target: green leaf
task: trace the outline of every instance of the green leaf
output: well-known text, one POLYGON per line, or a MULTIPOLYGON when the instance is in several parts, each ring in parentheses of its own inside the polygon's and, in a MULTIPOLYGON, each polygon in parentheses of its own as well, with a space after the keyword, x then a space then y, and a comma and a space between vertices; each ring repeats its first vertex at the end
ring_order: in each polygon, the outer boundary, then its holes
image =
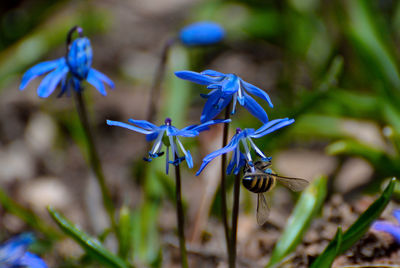
POLYGON ((396 178, 392 178, 392 179, 382 194, 356 221, 343 235, 343 240, 342 245, 340 249, 340 253, 342 253, 348 249, 364 235, 368 230, 371 224, 378 218, 385 208, 389 202, 393 193, 394 187, 396 182, 396 178))
MULTIPOLYGON (((349 249, 353 245, 368 231, 372 223, 378 218, 385 208, 389 202, 393 193, 395 186, 396 179, 392 177, 392 179, 380 197, 372 204, 369 207, 349 228, 343 235, 339 250, 335 250, 335 257, 349 249)), ((332 259, 332 248, 337 248, 338 241, 334 239, 329 243, 327 247, 324 251, 312 264, 311 268, 326 268, 330 267, 332 262, 328 262, 332 259)))
POLYGON ((316 259, 312 264, 313 265, 309 268, 320 268, 331 267, 332 264, 339 252, 342 244, 343 238, 341 226, 339 226, 337 230, 337 232, 334 238, 325 249, 321 256, 316 259))
POLYGON ((398 163, 398 158, 392 157, 385 152, 381 150, 362 143, 358 141, 350 139, 346 139, 335 142, 329 145, 326 149, 328 154, 335 155, 346 155, 359 157, 363 158, 372 164, 376 169, 383 177, 388 176, 399 173, 400 169, 398 163))
POLYGON ((64 233, 74 239, 87 253, 100 262, 109 266, 110 267, 116 267, 125 268, 130 267, 123 260, 116 256, 101 245, 101 243, 91 237, 87 234, 82 231, 67 219, 54 209, 52 207, 48 207, 48 210, 51 216, 64 233))
POLYGON ((311 221, 320 209, 325 199, 326 195, 327 177, 321 177, 314 180, 312 184, 302 193, 291 216, 288 221, 288 223, 274 249, 267 267, 274 267, 286 256, 295 249, 300 242, 304 234, 307 230, 311 221))

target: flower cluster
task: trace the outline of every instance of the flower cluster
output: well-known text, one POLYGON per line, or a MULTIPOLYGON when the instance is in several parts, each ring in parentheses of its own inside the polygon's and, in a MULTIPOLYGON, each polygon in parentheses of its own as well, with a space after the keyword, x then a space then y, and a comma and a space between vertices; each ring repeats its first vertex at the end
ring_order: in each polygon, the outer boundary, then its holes
POLYGON ((207 86, 207 89, 211 89, 212 91, 206 95, 201 96, 207 99, 207 100, 201 115, 201 123, 215 118, 232 100, 232 110, 231 114, 234 114, 236 110, 236 104, 238 101, 240 105, 244 107, 254 116, 264 123, 268 122, 268 118, 267 114, 264 110, 248 93, 256 96, 268 102, 269 105, 272 109, 273 105, 267 93, 259 88, 243 80, 235 74, 225 74, 211 70, 206 70, 200 73, 189 71, 181 71, 175 72, 176 76, 182 79, 188 80, 195 83, 207 86))
MULTIPOLYGON (((68 45, 68 52, 66 56, 55 60, 42 62, 28 69, 23 76, 20 86, 20 90, 24 90, 31 80, 44 74, 50 72, 41 82, 37 90, 38 97, 45 98, 51 95, 59 84, 61 84, 61 90, 58 96, 60 97, 65 93, 69 94, 69 90, 71 87, 77 91, 82 91, 81 81, 85 80, 99 91, 103 95, 107 95, 104 85, 105 82, 110 88, 114 88, 114 83, 105 75, 91 67, 92 61, 92 50, 90 40, 85 37, 80 37, 75 39, 72 43, 68 45)), ((83 32, 77 28, 80 34, 83 32)), ((69 35, 69 39, 73 31, 69 35)))
POLYGON ((185 149, 179 137, 196 137, 201 131, 208 130, 210 126, 219 123, 226 123, 231 121, 229 120, 211 120, 199 125, 192 125, 179 130, 171 124, 172 122, 171 118, 166 118, 164 125, 158 126, 144 120, 138 120, 130 119, 128 120, 131 124, 115 121, 107 120, 107 124, 111 126, 117 126, 126 128, 146 135, 147 141, 154 141, 153 147, 148 154, 150 156, 143 159, 149 162, 154 158, 157 158, 165 153, 161 151, 163 143, 166 147, 166 172, 168 175, 169 164, 179 165, 185 159, 189 168, 193 168, 193 161, 189 150, 185 149), (169 147, 171 147, 173 161, 170 161, 169 147), (184 156, 180 157, 178 151, 179 147, 184 156))
POLYGON ((256 154, 264 161, 268 161, 271 159, 265 155, 256 145, 252 139, 256 139, 264 136, 276 130, 291 124, 295 121, 292 119, 285 118, 283 119, 279 119, 273 120, 263 125, 263 126, 256 130, 249 128, 242 130, 238 128, 235 135, 232 138, 228 145, 218 150, 211 153, 204 158, 201 166, 199 170, 196 175, 199 175, 206 165, 216 157, 223 154, 233 151, 233 154, 230 162, 227 168, 227 174, 233 173, 237 175, 240 170, 247 162, 251 167, 253 164, 253 160, 250 152, 250 148, 253 148, 256 154), (240 145, 242 145, 242 151, 240 145))
POLYGON ((25 233, 12 238, 0 245, 0 267, 8 268, 17 267, 47 268, 46 263, 36 255, 29 252, 27 250, 30 244, 32 244, 34 240, 33 235, 29 233, 25 233))

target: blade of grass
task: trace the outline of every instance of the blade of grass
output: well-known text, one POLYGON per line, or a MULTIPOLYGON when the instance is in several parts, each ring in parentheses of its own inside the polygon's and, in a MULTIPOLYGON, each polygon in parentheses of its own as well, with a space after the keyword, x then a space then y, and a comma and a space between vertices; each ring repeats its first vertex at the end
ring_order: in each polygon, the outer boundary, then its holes
POLYGON ((51 207, 48 207, 48 211, 53 219, 64 233, 69 236, 73 239, 89 254, 98 261, 111 267, 127 268, 129 267, 127 263, 109 251, 104 247, 96 240, 85 233, 63 216, 57 211, 51 207))
POLYGON ((322 255, 324 255, 324 258, 319 258, 315 261, 313 263, 311 267, 309 268, 326 268, 331 267, 332 264, 338 254, 340 250, 341 244, 342 246, 343 236, 341 226, 339 226, 337 230, 336 234, 334 238, 325 249, 322 255))
MULTIPOLYGON (((367 232, 371 225, 380 215, 386 207, 389 202, 390 201, 395 187, 396 179, 392 178, 390 182, 381 195, 374 203, 370 205, 368 209, 363 213, 360 216, 349 228, 343 235, 339 250, 335 250, 335 257, 341 254, 347 250, 353 245, 367 232)), ((321 268, 330 267, 330 262, 329 262, 332 258, 332 248, 336 248, 339 241, 334 239, 329 243, 327 247, 321 255, 315 260, 311 266, 311 268, 321 268)))

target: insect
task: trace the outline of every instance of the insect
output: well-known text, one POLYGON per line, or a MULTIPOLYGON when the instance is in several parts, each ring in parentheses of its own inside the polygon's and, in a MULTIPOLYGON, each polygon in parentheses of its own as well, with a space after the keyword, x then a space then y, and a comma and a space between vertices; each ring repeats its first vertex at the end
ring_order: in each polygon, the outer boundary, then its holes
POLYGON ((272 173, 272 171, 269 167, 271 166, 271 161, 256 161, 253 167, 247 164, 244 170, 244 175, 242 178, 242 182, 245 188, 250 191, 258 194, 257 201, 257 208, 256 215, 258 224, 262 225, 266 222, 269 215, 270 209, 264 194, 272 189, 278 181, 283 185, 291 190, 296 192, 304 189, 309 184, 307 180, 298 178, 292 178, 280 176, 276 174, 272 173))

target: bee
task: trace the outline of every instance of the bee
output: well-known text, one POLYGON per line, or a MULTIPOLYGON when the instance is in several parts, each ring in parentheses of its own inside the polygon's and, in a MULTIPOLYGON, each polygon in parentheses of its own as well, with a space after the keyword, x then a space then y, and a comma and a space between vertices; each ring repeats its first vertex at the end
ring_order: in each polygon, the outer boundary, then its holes
POLYGON ((283 185, 291 190, 296 192, 304 189, 308 186, 309 182, 307 180, 299 178, 293 178, 285 177, 274 174, 270 168, 271 164, 271 161, 256 161, 253 167, 247 164, 244 170, 244 175, 242 179, 243 186, 248 190, 254 193, 257 193, 257 206, 256 215, 258 224, 262 225, 266 222, 269 215, 270 209, 264 194, 272 189, 276 185, 276 181, 278 181, 283 185))

